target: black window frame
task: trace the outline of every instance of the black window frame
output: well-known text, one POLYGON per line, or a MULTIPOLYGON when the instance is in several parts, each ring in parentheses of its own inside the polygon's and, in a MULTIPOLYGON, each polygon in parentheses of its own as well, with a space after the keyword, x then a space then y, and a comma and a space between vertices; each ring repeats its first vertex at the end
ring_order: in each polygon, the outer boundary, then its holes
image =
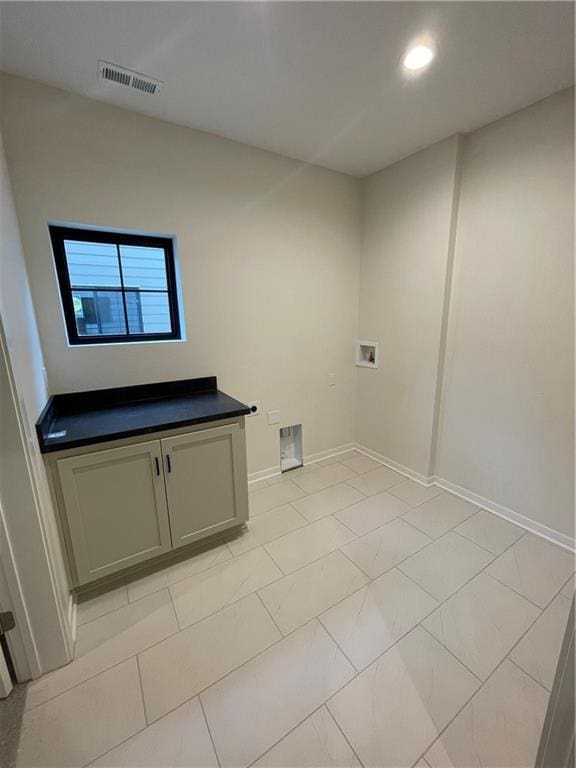
POLYGON ((172 238, 152 235, 143 235, 54 225, 50 224, 49 229, 69 343, 75 346, 99 344, 130 343, 157 341, 181 340, 180 311, 179 298, 172 238), (112 244, 117 246, 121 284, 119 287, 100 286, 84 286, 80 290, 99 290, 121 293, 124 311, 126 333, 110 335, 79 335, 77 327, 73 299, 73 289, 70 279, 64 244, 65 240, 112 244), (124 286, 119 247, 123 245, 163 248, 165 259, 167 289, 163 290, 128 288, 124 286), (129 333, 126 293, 156 292, 167 293, 171 326, 172 330, 167 333, 129 333))

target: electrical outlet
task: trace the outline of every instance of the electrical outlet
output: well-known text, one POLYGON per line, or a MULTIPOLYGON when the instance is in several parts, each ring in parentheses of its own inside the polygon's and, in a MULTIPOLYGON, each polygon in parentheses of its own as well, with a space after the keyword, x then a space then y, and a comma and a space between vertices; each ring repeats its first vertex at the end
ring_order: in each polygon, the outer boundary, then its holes
POLYGON ((259 416, 261 413, 260 401, 254 401, 252 402, 247 403, 247 404, 250 409, 250 413, 247 415, 250 417, 255 416, 259 416))
POLYGON ((336 374, 334 373, 329 373, 328 376, 328 386, 331 387, 335 386, 336 382, 336 374))
POLYGON ((269 411, 268 414, 268 425, 272 425, 280 423, 280 413, 277 409, 273 411, 269 411))

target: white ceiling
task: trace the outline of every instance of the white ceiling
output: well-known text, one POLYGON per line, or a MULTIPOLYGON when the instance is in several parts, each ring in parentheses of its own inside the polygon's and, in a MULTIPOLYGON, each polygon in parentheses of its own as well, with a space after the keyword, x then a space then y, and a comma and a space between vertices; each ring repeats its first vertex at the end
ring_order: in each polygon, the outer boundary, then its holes
POLYGON ((469 131, 574 83, 574 4, 567 2, 352 2, 344 3, 206 2, 1 2, 1 67, 7 71, 51 83, 82 94, 180 124, 187 125, 296 158, 360 176, 372 173, 408 154, 456 132, 469 131), (148 74, 165 82, 158 97, 135 93, 116 85, 97 82, 98 58, 148 74), (405 48, 425 34, 435 41, 439 52, 432 66, 417 77, 408 78, 398 63, 405 48))

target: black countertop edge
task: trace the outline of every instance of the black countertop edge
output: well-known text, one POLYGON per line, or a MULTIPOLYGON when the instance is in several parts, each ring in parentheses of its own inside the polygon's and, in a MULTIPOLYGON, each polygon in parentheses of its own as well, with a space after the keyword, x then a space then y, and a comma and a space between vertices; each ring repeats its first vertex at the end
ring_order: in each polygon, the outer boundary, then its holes
POLYGON ((246 415, 250 412, 248 407, 233 411, 228 411, 225 415, 219 414, 157 425, 119 432, 117 433, 66 441, 55 444, 46 444, 42 436, 39 436, 41 453, 45 454, 112 441, 142 435, 148 435, 157 432, 221 420, 246 415))
POLYGON ((41 452, 48 453, 172 429, 246 415, 250 412, 248 406, 218 390, 216 376, 197 379, 181 380, 110 389, 53 395, 49 400, 35 425, 41 452), (53 434, 62 431, 62 435, 53 434))

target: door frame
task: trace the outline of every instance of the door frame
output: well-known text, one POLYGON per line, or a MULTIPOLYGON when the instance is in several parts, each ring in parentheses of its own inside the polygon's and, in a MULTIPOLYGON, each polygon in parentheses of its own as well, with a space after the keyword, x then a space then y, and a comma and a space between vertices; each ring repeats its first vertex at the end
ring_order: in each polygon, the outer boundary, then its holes
POLYGON ((0 315, 0 360, 1 374, 8 384, 4 403, 9 411, 8 416, 16 424, 14 440, 25 464, 29 502, 29 517, 23 520, 21 516, 23 510, 7 508, 0 497, 0 604, 3 610, 13 611, 16 626, 6 636, 17 679, 21 682, 38 677, 54 668, 70 661, 73 656, 73 643, 72 628, 62 610, 54 579, 52 558, 42 521, 43 510, 40 501, 25 429, 17 395, 17 389, 2 318, 0 315), (29 548, 25 543, 32 537, 41 544, 42 559, 36 562, 30 562, 29 548), (25 539, 22 524, 27 528, 25 539))

